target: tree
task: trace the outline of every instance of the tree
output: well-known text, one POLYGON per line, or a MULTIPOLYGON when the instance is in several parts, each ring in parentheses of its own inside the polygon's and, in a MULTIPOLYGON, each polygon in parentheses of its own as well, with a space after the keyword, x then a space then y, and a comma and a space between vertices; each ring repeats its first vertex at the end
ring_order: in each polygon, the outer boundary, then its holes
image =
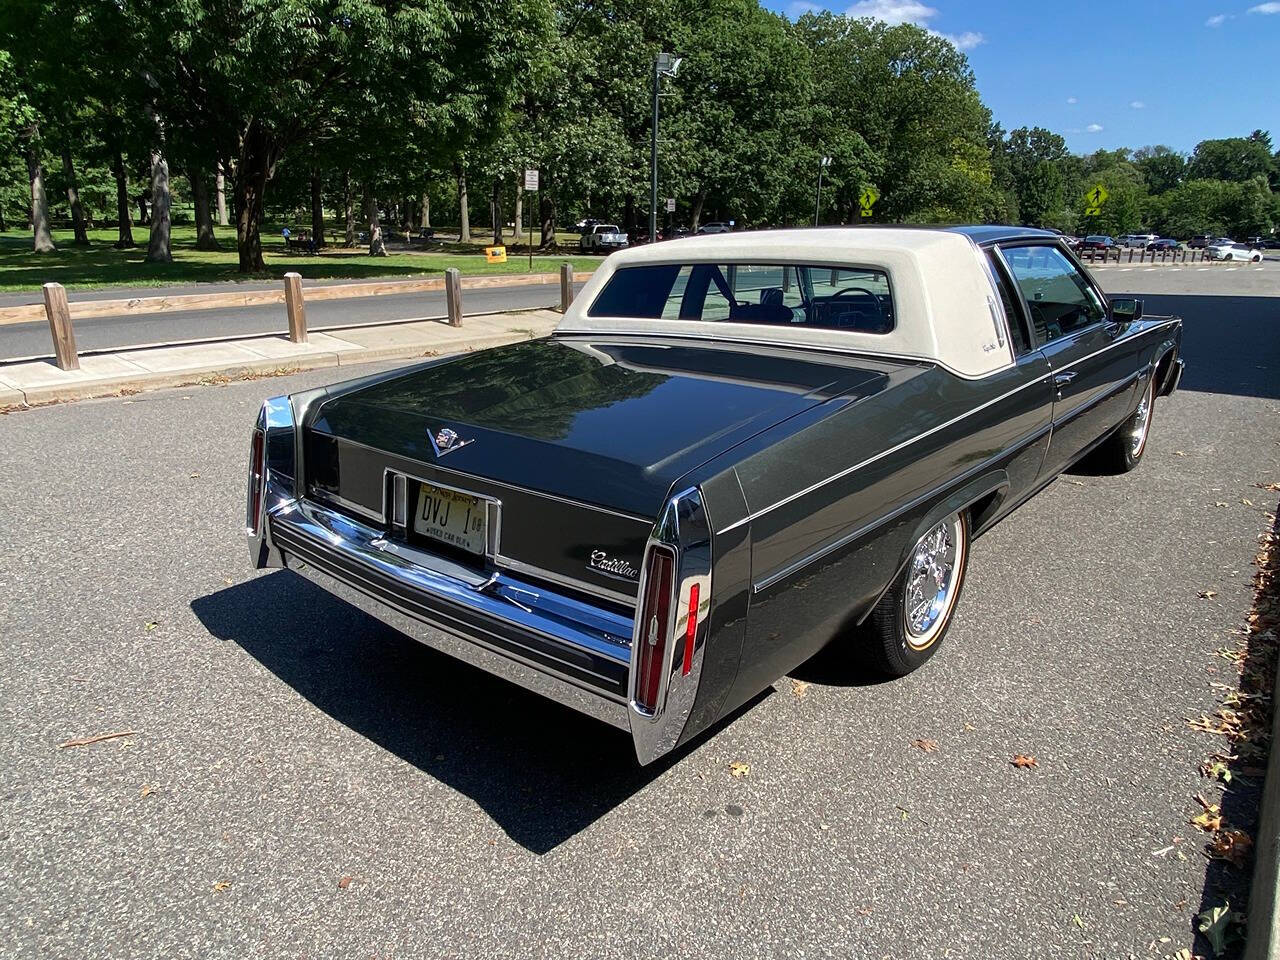
POLYGON ((1161 194, 1179 185, 1183 180, 1187 171, 1187 161, 1185 156, 1164 145, 1142 147, 1134 153, 1134 162, 1143 175, 1148 191, 1152 194, 1161 194))
POLYGON ((1040 127, 1030 128, 1022 127, 1011 132, 1004 147, 1011 178, 1016 192, 1021 223, 1035 226, 1058 225, 1065 204, 1066 177, 1063 168, 1068 154, 1065 140, 1059 135, 1040 127))
POLYGON ((1213 179, 1244 182, 1258 176, 1269 178, 1275 170, 1269 136, 1260 130, 1249 138, 1230 138, 1201 141, 1195 148, 1187 167, 1187 177, 1193 179, 1213 179))

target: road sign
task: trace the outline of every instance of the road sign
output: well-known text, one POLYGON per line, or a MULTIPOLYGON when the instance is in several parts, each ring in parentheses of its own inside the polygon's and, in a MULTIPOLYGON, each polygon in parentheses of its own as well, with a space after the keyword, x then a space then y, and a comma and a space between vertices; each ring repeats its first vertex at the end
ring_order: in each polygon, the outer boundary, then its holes
POLYGON ((878 192, 872 187, 868 186, 863 189, 859 196, 859 201, 861 209, 861 215, 865 217, 871 216, 873 207, 879 197, 878 192))
POLYGON ((505 245, 489 246, 484 248, 487 263, 503 263, 507 262, 507 253, 505 245))
POLYGON ((1110 195, 1103 185, 1100 183, 1094 186, 1086 195, 1087 207, 1096 209, 1100 207, 1110 195))
POLYGON ((676 202, 675 198, 666 198, 666 212, 671 213, 675 212, 676 208, 676 202))
POLYGON ((526 169, 524 172, 524 189, 527 191, 539 191, 539 169, 526 169))

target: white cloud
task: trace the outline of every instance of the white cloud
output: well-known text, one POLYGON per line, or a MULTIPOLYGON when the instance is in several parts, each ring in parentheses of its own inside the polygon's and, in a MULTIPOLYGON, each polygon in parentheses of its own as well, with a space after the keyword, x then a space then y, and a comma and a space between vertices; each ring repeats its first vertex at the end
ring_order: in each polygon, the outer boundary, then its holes
POLYGON ((916 0, 859 0, 846 11, 849 16, 857 18, 867 17, 880 20, 890 25, 909 23, 923 24, 938 13, 937 9, 916 0))
POLYGON ((1221 26, 1229 17, 1225 14, 1218 14, 1208 18, 1204 25, 1207 27, 1215 28, 1221 26))
POLYGON ((1070 105, 1078 104, 1078 97, 1072 96, 1067 98, 1066 103, 1070 105))
MULTIPOLYGON (((917 0, 859 0, 846 10, 847 15, 854 18, 870 18, 879 20, 891 26, 907 23, 911 23, 926 29, 931 35, 945 39, 961 51, 971 50, 985 42, 984 34, 974 31, 966 31, 956 34, 948 34, 929 27, 929 21, 939 14, 937 9, 917 0)), ((794 0, 792 9, 804 3, 808 0, 794 0)))
POLYGON ((1133 109, 1144 109, 1146 105, 1143 101, 1135 100, 1130 102, 1129 106, 1133 109))
POLYGON ((1247 12, 1251 14, 1264 14, 1269 15, 1280 14, 1280 2, 1267 2, 1249 8, 1247 12))
POLYGON ((1090 123, 1086 128, 1086 132, 1091 133, 1095 133, 1102 132, 1104 128, 1101 124, 1095 123, 1090 123))

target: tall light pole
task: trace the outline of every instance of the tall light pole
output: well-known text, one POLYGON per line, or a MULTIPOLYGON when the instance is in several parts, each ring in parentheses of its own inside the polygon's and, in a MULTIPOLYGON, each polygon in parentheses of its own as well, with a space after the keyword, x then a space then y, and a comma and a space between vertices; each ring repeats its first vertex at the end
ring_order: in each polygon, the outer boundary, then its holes
POLYGON ((820 158, 815 204, 814 227, 818 226, 820 209, 822 184, 824 171, 830 166, 832 158, 825 155, 820 158))
POLYGON ((656 242, 657 236, 658 170, 658 151, 659 103, 661 80, 663 76, 676 77, 682 58, 661 51, 655 56, 653 82, 653 117, 651 143, 651 186, 649 228, 649 242, 656 242))

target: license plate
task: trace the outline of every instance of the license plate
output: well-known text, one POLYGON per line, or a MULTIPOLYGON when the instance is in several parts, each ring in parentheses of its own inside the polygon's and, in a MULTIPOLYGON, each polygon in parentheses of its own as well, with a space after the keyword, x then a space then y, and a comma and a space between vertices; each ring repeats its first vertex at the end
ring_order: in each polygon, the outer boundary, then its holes
POLYGON ((487 542, 487 504, 478 497, 421 483, 413 529, 419 534, 475 554, 485 554, 487 542))

